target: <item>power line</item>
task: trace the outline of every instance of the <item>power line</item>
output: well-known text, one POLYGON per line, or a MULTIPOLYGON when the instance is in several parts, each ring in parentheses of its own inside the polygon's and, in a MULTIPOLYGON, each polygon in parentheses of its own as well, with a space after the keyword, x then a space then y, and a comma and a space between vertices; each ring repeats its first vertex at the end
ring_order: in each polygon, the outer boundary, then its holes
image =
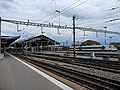
MULTIPOLYGON (((69 9, 71 10, 87 2, 88 0, 85 1, 79 4, 78 5, 71 8, 69 9)), ((64 8, 61 12, 60 10, 62 16, 63 12, 64 14, 66 10, 64 8)), ((78 0, 78 1, 72 4, 70 4, 72 5, 68 7, 70 7, 75 4, 79 1, 81 0, 78 0)), ((58 17, 57 14, 55 18, 58 17)), ((69 10, 68 8, 67 12, 69 10)), ((53 16, 52 20, 54 18, 53 16)))
MULTIPOLYGON (((104 23, 107 24, 111 24, 112 22, 115 23, 116 21, 120 21, 120 17, 116 17, 118 18, 110 19, 105 21, 105 18, 103 24, 104 23)), ((95 19, 91 20, 92 21, 95 19)), ((108 17, 104 17, 106 18, 108 17)), ((102 22, 101 21, 101 23, 102 23, 102 22)), ((83 24, 83 23, 82 22, 82 24, 83 24)))
MULTIPOLYGON (((80 0, 77 1, 68 6, 64 9, 60 11, 61 13, 61 15, 67 11, 71 10, 87 2, 88 0, 85 1, 71 8, 70 7, 80 1, 80 0), (71 9, 68 9, 69 8, 71 9), (69 10, 66 10, 67 9, 69 10)), ((56 17, 55 16, 55 14, 53 17, 45 21, 49 21, 54 18, 55 17, 56 18, 57 16, 58 18, 57 14, 56 17)))
MULTIPOLYGON (((92 21, 96 20, 97 18, 101 18, 99 17, 92 19, 84 21, 84 22, 81 22, 81 24, 83 24, 86 23, 85 24, 92 21)), ((120 7, 115 6, 110 9, 104 11, 109 11, 111 10, 114 11, 120 7)), ((92 13, 90 14, 88 14, 83 17, 88 16, 92 16, 96 14, 92 13)), ((114 14, 113 12, 112 17, 114 14)), ((106 15, 107 17, 109 16, 107 15, 106 15)), ((96 15, 98 14, 97 12, 96 15)), ((103 13, 104 13, 103 11, 102 15, 103 13)), ((100 6, 100 5, 99 4, 99 6, 100 6)), ((94 11, 94 10, 93 9, 93 11, 94 11)), ((107 12, 105 12, 105 13, 106 13, 107 12)), ((115 14, 116 14, 116 13, 115 12, 115 14)), ((103 17, 104 16, 102 16, 102 17, 103 17)), ((79 18, 78 17, 78 19, 79 19, 79 18)))
MULTIPOLYGON (((62 8, 58 10, 62 10, 71 5, 76 1, 74 0, 71 2, 64 5, 66 6, 60 7, 62 8)), ((80 0, 76 0, 78 1, 80 0)))
MULTIPOLYGON (((99 17, 98 17, 91 19, 81 22, 81 24, 85 24, 90 22, 93 21, 94 21, 103 17, 103 16, 99 17)), ((118 13, 114 13, 113 12, 112 17, 116 14, 120 13, 119 11, 118 13)), ((104 18, 108 18, 107 14, 105 17, 104 15, 104 18)), ((78 17, 78 19, 79 19, 79 18, 78 17)), ((105 22, 105 21, 104 20, 104 22, 105 22)))
MULTIPOLYGON (((61 12, 65 11, 67 9, 73 5, 80 1, 81 0, 79 0, 75 2, 70 5, 66 6, 65 8, 60 11, 61 12)), ((50 18, 44 22, 44 23, 49 21, 53 19, 55 17, 56 18, 58 14, 57 15, 55 10, 55 14, 50 18)), ((57 10, 57 9, 56 8, 56 10, 57 10)))
MULTIPOLYGON (((69 11, 83 4, 87 2, 89 0, 87 0, 83 2, 67 10, 68 11, 69 11)), ((66 13, 66 11, 61 11, 61 14, 66 13)))
MULTIPOLYGON (((102 11, 102 15, 105 12, 106 13, 106 11, 109 11, 114 8, 114 10, 111 11, 114 11, 120 7, 112 7, 111 9, 107 9, 105 11, 102 11)), ((90 15, 94 14, 94 15, 99 13, 93 12, 93 13, 89 13, 87 12, 87 15, 84 14, 84 16, 90 16, 90 15), (95 13, 95 14, 94 13, 95 13)), ((99 5, 99 7, 103 6, 104 7, 103 5, 99 5)), ((96 8, 93 8, 92 11, 94 11, 93 9, 96 9, 96 8)), ((87 8, 88 11, 90 8, 87 8)), ((98 7, 97 7, 98 8, 98 7)), ((83 13, 83 12, 82 12, 83 13)), ((85 12, 84 12, 85 13, 85 12)))
POLYGON ((55 11, 54 15, 42 23, 50 22, 49 21, 51 20, 57 15, 56 12, 57 11, 55 11))
POLYGON ((61 12, 65 12, 64 11, 72 6, 80 1, 80 0, 77 1, 68 6, 62 10, 61 11, 61 12))

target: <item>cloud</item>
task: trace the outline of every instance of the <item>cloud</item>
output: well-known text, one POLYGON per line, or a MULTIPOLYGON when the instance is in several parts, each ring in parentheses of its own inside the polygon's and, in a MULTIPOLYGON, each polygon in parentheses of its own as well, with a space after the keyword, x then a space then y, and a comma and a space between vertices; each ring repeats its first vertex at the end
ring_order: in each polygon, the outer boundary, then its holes
MULTIPOLYGON (((119 18, 120 5, 120 0, 88 0, 86 3, 85 0, 0 0, 0 17, 7 19, 13 19, 26 21, 29 20, 35 22, 43 22, 47 23, 52 22, 50 23, 58 24, 59 22, 58 18, 59 18, 57 13, 55 13, 55 10, 60 10, 62 14, 61 14, 60 18, 61 18, 60 23, 61 25, 65 25, 72 26, 72 16, 75 15, 76 15, 77 18, 76 23, 77 26, 88 27, 90 27, 98 29, 103 29, 104 26, 107 26, 107 30, 114 31, 119 31, 119 27, 118 29, 119 23, 120 21, 111 22, 109 23, 104 23, 110 19, 119 18), (118 9, 114 10, 109 10, 116 7, 119 7, 118 9), (80 4, 84 2, 85 2, 84 4, 80 4), (64 13, 63 11, 64 9, 64 13)), ((29 37, 34 35, 42 34, 41 32, 41 28, 39 27, 32 27, 28 26, 29 27, 24 30, 22 29, 27 26, 19 25, 22 32, 17 32, 16 29, 16 25, 14 25, 7 23, 3 23, 2 26, 2 32, 5 34, 16 35, 20 35, 24 38, 26 38, 26 33, 28 36, 29 37)), ((60 41, 64 40, 65 41, 69 39, 70 38, 72 42, 72 30, 60 30, 60 35, 58 34, 58 30, 56 29, 44 28, 45 34, 46 35, 50 37, 55 38, 55 36, 57 40, 60 41)), ((78 30, 78 35, 75 37, 77 38, 80 40, 81 40, 79 36, 83 37, 84 32, 80 31, 80 33, 78 30)), ((95 37, 95 34, 93 33, 87 32, 88 35, 95 37)))

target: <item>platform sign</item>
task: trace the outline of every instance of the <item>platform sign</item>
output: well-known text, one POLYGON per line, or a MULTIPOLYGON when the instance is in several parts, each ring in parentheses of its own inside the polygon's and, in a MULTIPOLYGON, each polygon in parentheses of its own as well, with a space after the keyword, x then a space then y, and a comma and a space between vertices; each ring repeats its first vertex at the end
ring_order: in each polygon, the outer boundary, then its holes
POLYGON ((12 36, 1 36, 2 39, 12 39, 12 36))

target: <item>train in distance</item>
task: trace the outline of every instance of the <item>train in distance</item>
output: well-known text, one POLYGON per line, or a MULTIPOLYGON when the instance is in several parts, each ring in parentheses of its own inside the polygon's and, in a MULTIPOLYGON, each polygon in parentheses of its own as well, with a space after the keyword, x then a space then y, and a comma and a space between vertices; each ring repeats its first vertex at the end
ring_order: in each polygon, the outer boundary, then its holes
MULTIPOLYGON (((75 50, 78 51, 117 51, 117 48, 115 46, 111 45, 92 45, 88 46, 75 46, 75 50)), ((68 50, 73 51, 74 49, 74 47, 72 46, 68 48, 70 49, 68 50)))

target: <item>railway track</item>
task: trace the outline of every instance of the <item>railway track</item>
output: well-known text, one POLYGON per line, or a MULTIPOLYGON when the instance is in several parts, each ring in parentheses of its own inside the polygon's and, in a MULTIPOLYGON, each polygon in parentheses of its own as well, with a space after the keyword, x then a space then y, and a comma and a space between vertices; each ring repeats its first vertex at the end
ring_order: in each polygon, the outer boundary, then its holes
MULTIPOLYGON (((61 63, 61 60, 56 60, 58 59, 52 60, 54 59, 49 59, 37 57, 35 55, 35 58, 32 54, 32 56, 30 55, 26 55, 29 56, 31 58, 33 58, 37 60, 37 59, 41 60, 42 59, 47 60, 47 62, 52 63, 50 62, 57 64, 59 64, 59 66, 62 62, 63 65, 62 66, 71 68, 70 67, 72 68, 70 69, 75 69, 81 72, 84 72, 96 75, 97 76, 105 77, 111 79, 115 80, 120 81, 120 75, 119 71, 117 71, 113 69, 103 68, 95 66, 88 65, 82 64, 73 64, 73 62, 68 61, 68 62, 65 60, 64 59, 61 63), (63 62, 64 61, 66 62, 63 62)), ((25 54, 24 56, 26 56, 25 54)))
POLYGON ((26 55, 28 56, 24 55, 21 55, 19 56, 29 62, 41 67, 48 70, 49 71, 54 73, 58 75, 68 79, 79 84, 81 84, 87 86, 87 87, 99 90, 119 90, 120 86, 120 82, 118 81, 113 80, 97 76, 86 73, 81 72, 71 69, 63 67, 57 64, 51 63, 48 62, 35 60, 36 59, 29 57, 31 56, 26 55))
MULTIPOLYGON (((97 69, 111 72, 120 74, 120 62, 114 61, 108 61, 102 60, 98 60, 90 59, 92 60, 88 59, 81 59, 77 58, 73 60, 73 58, 70 58, 62 57, 58 55, 43 54, 38 54, 34 53, 36 54, 28 54, 27 53, 27 56, 29 56, 41 58, 51 60, 62 62, 76 65, 80 66, 89 67, 87 68, 91 68, 95 69, 93 68, 97 69)), ((25 53, 21 55, 26 55, 25 53)))

